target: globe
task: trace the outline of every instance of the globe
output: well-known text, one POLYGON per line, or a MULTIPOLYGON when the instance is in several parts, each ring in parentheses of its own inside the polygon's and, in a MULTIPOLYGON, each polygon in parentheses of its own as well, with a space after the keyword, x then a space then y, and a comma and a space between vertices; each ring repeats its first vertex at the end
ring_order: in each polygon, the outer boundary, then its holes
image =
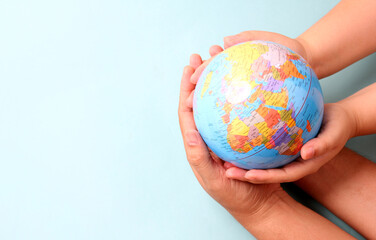
POLYGON ((203 71, 198 80, 193 97, 193 108, 194 118, 198 131, 209 148, 220 158, 241 168, 248 169, 261 169, 276 168, 289 163, 300 156, 300 150, 304 143, 316 136, 320 128, 323 116, 323 97, 321 88, 316 75, 305 59, 285 46, 273 42, 263 41, 250 41, 233 46, 225 50, 213 58, 203 71))

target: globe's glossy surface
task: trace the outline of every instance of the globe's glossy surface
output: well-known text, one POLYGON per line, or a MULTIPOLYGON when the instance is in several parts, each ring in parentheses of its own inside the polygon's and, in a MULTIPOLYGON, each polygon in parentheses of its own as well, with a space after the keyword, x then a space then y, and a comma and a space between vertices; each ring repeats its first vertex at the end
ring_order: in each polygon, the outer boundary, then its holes
POLYGON ((274 168, 287 164, 299 156, 302 145, 309 140, 317 135, 322 121, 323 113, 323 98, 320 85, 314 72, 303 58, 286 47, 272 42, 260 41, 253 41, 240 44, 229 48, 218 55, 210 62, 201 75, 195 90, 193 103, 194 117, 197 128, 209 148, 222 159, 244 169, 261 168, 274 168))

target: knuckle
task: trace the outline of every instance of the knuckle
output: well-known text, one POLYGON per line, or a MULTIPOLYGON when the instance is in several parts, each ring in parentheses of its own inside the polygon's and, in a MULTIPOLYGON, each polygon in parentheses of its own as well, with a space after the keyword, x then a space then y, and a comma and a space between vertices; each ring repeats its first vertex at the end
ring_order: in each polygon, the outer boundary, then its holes
POLYGON ((190 71, 188 70, 192 67, 190 65, 186 65, 183 70, 185 72, 190 71))

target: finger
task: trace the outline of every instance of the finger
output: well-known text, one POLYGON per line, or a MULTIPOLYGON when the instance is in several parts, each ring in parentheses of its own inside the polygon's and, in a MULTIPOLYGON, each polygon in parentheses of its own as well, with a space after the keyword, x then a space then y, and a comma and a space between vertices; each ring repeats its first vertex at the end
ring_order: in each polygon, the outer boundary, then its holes
POLYGON ((316 158, 334 150, 339 146, 346 143, 347 139, 346 132, 344 132, 342 124, 338 121, 328 121, 323 127, 321 132, 317 137, 312 139, 305 144, 303 146, 301 150, 301 157, 305 160, 309 159, 316 158))
POLYGON ((189 66, 184 69, 182 78, 181 83, 180 98, 179 109, 179 122, 181 130, 183 137, 184 144, 188 160, 192 168, 205 180, 211 180, 218 179, 219 177, 218 165, 214 164, 215 163, 210 156, 208 149, 206 145, 199 134, 197 130, 194 122, 192 109, 186 106, 186 100, 193 89, 194 85, 189 80, 194 71, 193 67, 189 66))
POLYGON ((191 112, 193 108, 189 108, 186 104, 186 100, 194 89, 195 87, 195 85, 190 82, 190 79, 192 75, 194 72, 194 68, 191 66, 186 66, 183 71, 183 74, 180 87, 179 109, 179 114, 183 113, 184 112, 191 112))
POLYGON ((291 39, 283 35, 277 33, 262 31, 246 31, 235 35, 225 37, 224 40, 224 47, 225 49, 237 44, 244 42, 256 40, 262 40, 276 42, 291 48, 291 39))
POLYGON ((225 37, 224 40, 224 47, 225 49, 240 43, 255 40, 263 40, 272 41, 272 39, 275 39, 274 34, 276 33, 272 33, 261 31, 246 31, 235 35, 225 37))
POLYGON ((207 147, 197 131, 193 129, 187 129, 183 135, 183 138, 187 156, 188 161, 196 173, 199 174, 203 181, 212 182, 218 180, 220 177, 219 172, 219 168, 218 170, 219 165, 215 163, 211 157, 207 147))
POLYGON ((193 90, 189 96, 186 101, 186 106, 190 108, 193 108, 193 104, 194 90, 193 90))
POLYGON ((199 79, 199 78, 207 65, 208 65, 209 61, 208 60, 204 62, 202 62, 204 63, 200 65, 196 70, 193 75, 192 75, 190 80, 192 84, 197 84, 197 83, 199 79))
POLYGON ((210 56, 212 56, 212 57, 218 54, 223 51, 223 48, 221 46, 217 45, 214 45, 210 47, 209 52, 210 56))
POLYGON ((245 175, 245 177, 249 182, 257 184, 272 183, 292 182, 297 180, 305 176, 313 173, 317 171, 326 161, 325 159, 321 158, 305 161, 299 158, 299 159, 281 168, 275 169, 264 169, 266 170, 258 169, 253 169, 248 171, 245 175))
POLYGON ((198 54, 192 54, 190 57, 190 66, 191 66, 195 69, 197 69, 202 63, 203 62, 201 56, 198 54))
POLYGON ((314 158, 315 156, 319 156, 322 151, 325 147, 323 146, 324 144, 324 142, 317 138, 313 138, 315 139, 312 139, 305 144, 303 146, 301 150, 301 156, 303 160, 308 160, 314 158))
MULTIPOLYGON (((343 140, 340 134, 341 130, 337 131, 337 130, 332 128, 332 129, 320 134, 317 138, 312 139, 309 141, 304 145, 303 146, 301 150, 301 155, 304 160, 306 160, 316 158, 334 150, 339 146, 342 144, 344 145, 346 140, 343 140)), ((339 148, 338 151, 340 150, 339 148)))
POLYGON ((223 41, 224 41, 224 48, 226 49, 237 44, 248 41, 256 40, 257 36, 257 33, 255 37, 255 32, 257 31, 247 31, 234 35, 225 37, 223 41))
POLYGON ((248 172, 246 170, 235 167, 232 167, 226 170, 226 177, 229 177, 227 178, 243 181, 247 181, 249 180, 245 178, 245 174, 248 172))

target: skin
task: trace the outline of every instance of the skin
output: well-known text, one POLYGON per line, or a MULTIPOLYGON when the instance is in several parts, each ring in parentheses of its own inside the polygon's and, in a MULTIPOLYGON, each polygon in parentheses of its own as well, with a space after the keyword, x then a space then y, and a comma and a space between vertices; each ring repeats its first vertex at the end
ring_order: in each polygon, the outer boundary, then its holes
MULTIPOLYGON (((247 230, 260 239, 274 239, 277 233, 279 239, 300 239, 309 236, 313 239, 345 239, 350 237, 296 202, 280 189, 279 182, 294 182, 368 239, 376 239, 376 206, 376 164, 343 147, 349 139, 356 136, 376 133, 376 84, 373 84, 349 97, 336 103, 326 104, 323 125, 319 135, 305 144, 301 150, 301 158, 279 169, 257 170, 244 170, 227 163, 223 163, 219 158, 209 151, 196 130, 192 115, 192 100, 194 88, 201 73, 210 60, 202 61, 198 54, 193 54, 183 76, 179 107, 179 118, 188 159, 197 178, 205 190, 228 210, 247 230), (293 227, 285 231, 279 227, 287 223, 293 227), (310 228, 316 230, 318 235, 309 232, 310 228), (304 221, 290 222, 294 219, 304 219, 304 221), (310 225, 307 229, 306 223, 310 225)), ((294 39, 275 33, 259 31, 248 31, 224 38, 224 48, 227 48, 242 42, 260 39, 279 43, 288 47, 306 59, 320 78, 328 76, 367 56, 376 50, 376 38, 369 36, 376 36, 376 16, 374 12, 376 1, 370 0, 343 0, 325 16, 300 36, 294 39)), ((213 57, 224 49, 215 45, 210 48, 209 53, 213 57)))
POLYGON ((251 233, 258 239, 275 239, 275 235, 280 239, 307 239, 307 237, 314 239, 353 239, 351 236, 329 221, 311 210, 303 206, 294 200, 284 191, 278 183, 270 184, 254 184, 226 177, 226 171, 230 166, 211 153, 198 133, 194 122, 192 109, 187 103, 187 99, 193 90, 195 85, 190 82, 190 78, 194 72, 200 60, 196 54, 191 57, 191 64, 184 68, 181 84, 179 106, 179 121, 180 125, 188 161, 196 177, 205 191, 223 206, 236 219, 251 233), (305 222, 300 220, 305 218, 305 222))
MULTIPOLYGON (((286 46, 295 51, 308 61, 319 78, 328 76, 361 59, 376 51, 376 38, 369 36, 376 36, 376 16, 373 11, 376 7, 376 1, 370 0, 355 1, 351 0, 343 0, 326 15, 300 36, 295 39, 276 33, 260 31, 247 31, 224 38, 224 49, 243 42, 262 39, 268 41, 276 42, 286 46), (359 11, 364 15, 359 19, 359 11)), ((359 132, 353 127, 361 124, 367 127, 374 126, 372 123, 373 119, 369 117, 369 106, 362 111, 357 105, 354 109, 347 106, 348 100, 325 105, 323 126, 319 135, 305 144, 301 150, 301 158, 279 169, 259 170, 246 171, 235 166, 227 171, 227 177, 254 183, 269 183, 292 182, 315 172, 337 154, 351 137, 367 134, 371 134, 374 130, 365 130, 366 133, 359 132), (364 116, 358 116, 359 110, 364 112, 364 116)), ((208 50, 212 57, 199 66, 191 78, 191 83, 196 84, 201 73, 214 56, 224 50, 221 46, 215 45, 208 50)), ((188 99, 188 105, 192 106, 193 92, 188 99)))
POLYGON ((305 177, 294 183, 297 185, 327 208, 333 213, 355 229, 367 239, 376 239, 376 208, 375 204, 376 200, 376 165, 372 162, 365 158, 346 148, 344 148, 339 154, 322 167, 314 174, 305 177))

